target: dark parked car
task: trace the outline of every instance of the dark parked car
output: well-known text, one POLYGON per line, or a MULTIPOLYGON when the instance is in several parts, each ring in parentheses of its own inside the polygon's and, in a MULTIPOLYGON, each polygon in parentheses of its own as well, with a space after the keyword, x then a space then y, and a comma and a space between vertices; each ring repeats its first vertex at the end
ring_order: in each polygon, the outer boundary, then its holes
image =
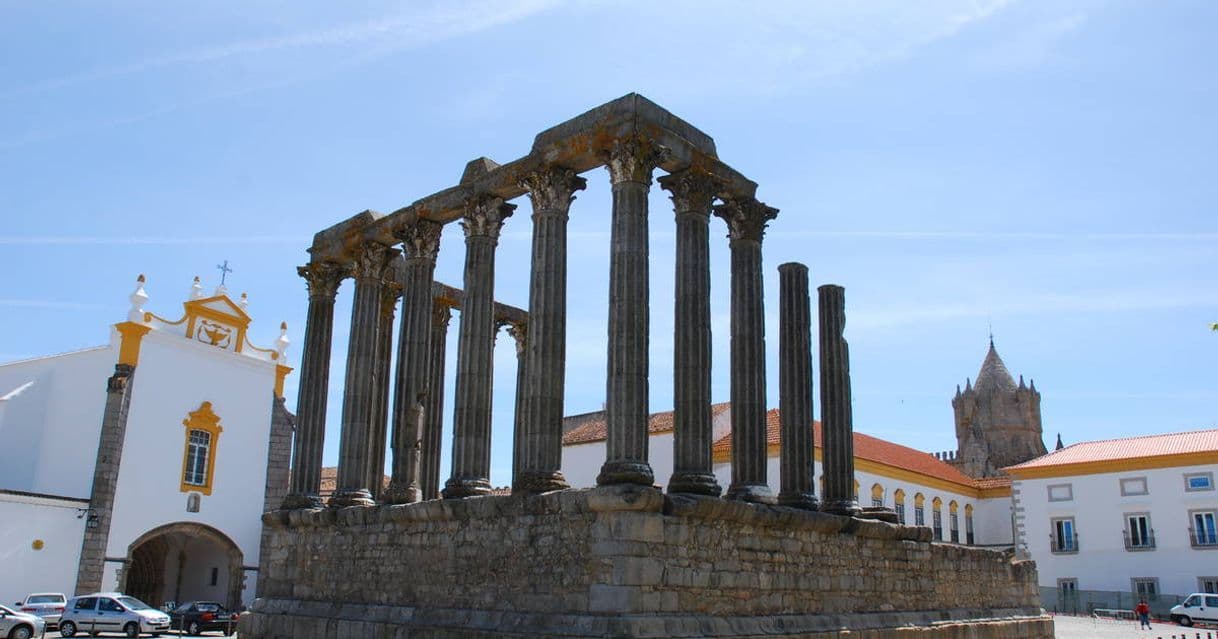
POLYGON ((204 632, 213 631, 220 631, 226 636, 233 634, 237 628, 238 613, 230 611, 218 602, 198 601, 182 604, 170 612, 170 628, 183 631, 188 635, 199 635, 204 632))

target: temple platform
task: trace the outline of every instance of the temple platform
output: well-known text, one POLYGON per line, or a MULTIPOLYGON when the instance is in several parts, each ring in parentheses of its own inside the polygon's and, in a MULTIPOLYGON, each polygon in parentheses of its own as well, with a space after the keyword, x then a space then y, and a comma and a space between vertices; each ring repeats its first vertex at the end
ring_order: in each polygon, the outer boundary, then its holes
POLYGON ((399 505, 267 512, 263 519, 268 533, 260 564, 262 594, 242 620, 239 634, 246 639, 493 637, 752 637, 972 639, 1052 639, 1054 622, 1040 608, 1035 565, 1000 551, 930 541, 932 530, 787 508, 716 499, 666 495, 649 487, 615 486, 522 497, 492 496, 399 505))

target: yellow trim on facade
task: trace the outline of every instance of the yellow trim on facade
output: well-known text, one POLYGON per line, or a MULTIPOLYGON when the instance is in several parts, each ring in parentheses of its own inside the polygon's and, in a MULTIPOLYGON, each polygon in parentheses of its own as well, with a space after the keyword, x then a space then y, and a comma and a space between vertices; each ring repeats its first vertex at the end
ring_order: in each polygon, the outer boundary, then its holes
POLYGON ((276 397, 283 398, 285 380, 287 375, 294 369, 286 365, 278 364, 276 367, 276 375, 274 392, 276 397))
POLYGON ((220 418, 213 412, 211 402, 205 400, 197 410, 189 413, 187 418, 182 422, 185 427, 183 462, 180 474, 180 491, 184 493, 197 492, 210 496, 213 488, 215 463, 218 453, 218 441, 223 429, 219 424, 220 418), (204 431, 210 435, 210 444, 208 452, 207 465, 205 480, 203 485, 190 484, 185 481, 185 475, 189 459, 190 445, 190 433, 194 430, 204 431))
POLYGON ((1017 479, 1031 479, 1124 472, 1197 465, 1218 464, 1218 451, 1203 451, 1191 453, 1183 453, 1114 460, 1107 460, 1022 468, 1007 468, 1007 472, 1017 479))
POLYGON ((143 336, 147 334, 151 329, 147 326, 132 322, 122 322, 115 325, 116 329, 120 334, 119 358, 117 363, 133 366, 137 365, 143 336))
POLYGON ((251 319, 230 301, 226 295, 189 301, 183 303, 188 319, 186 333, 187 339, 195 339, 195 330, 200 319, 208 320, 235 326, 237 332, 232 340, 233 350, 238 353, 242 351, 247 340, 246 332, 251 319), (230 305, 239 315, 227 313, 205 306, 204 303, 220 299, 230 305))

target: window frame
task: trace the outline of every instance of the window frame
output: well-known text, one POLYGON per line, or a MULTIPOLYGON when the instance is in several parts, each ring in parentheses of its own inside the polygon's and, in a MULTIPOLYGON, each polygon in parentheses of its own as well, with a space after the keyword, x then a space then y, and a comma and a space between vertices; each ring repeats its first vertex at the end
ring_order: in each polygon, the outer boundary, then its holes
POLYGON ((1159 579, 1158 577, 1131 577, 1131 593, 1134 597, 1143 598, 1148 602, 1158 600, 1161 593, 1159 579), (1149 584, 1152 588, 1153 592, 1147 593, 1138 591, 1138 584, 1149 584))
POLYGON ((1046 487, 1047 500, 1050 502, 1066 502, 1074 500, 1072 483, 1066 483, 1064 484, 1053 484, 1046 487), (1054 497, 1054 489, 1064 489, 1066 493, 1066 497, 1054 497))
POLYGON ((1197 593, 1214 594, 1218 594, 1218 576, 1197 576, 1197 593), (1207 591, 1207 582, 1211 589, 1207 591))
POLYGON ((1076 554, 1079 552, 1078 533, 1076 522, 1073 516, 1066 517, 1054 517, 1050 519, 1051 530, 1050 551, 1053 554, 1076 554), (1063 534, 1060 524, 1069 524, 1069 531, 1068 544, 1062 544, 1063 534))
POLYGON ((1146 476, 1135 476, 1133 477, 1127 477, 1119 478, 1120 495, 1124 497, 1129 496, 1145 496, 1149 495, 1149 483, 1146 476), (1142 489, 1141 492, 1136 492, 1128 487, 1136 485, 1136 482, 1141 482, 1142 489))
POLYGON ((182 422, 184 429, 184 446, 182 467, 179 476, 181 493, 197 492, 208 496, 212 494, 215 478, 215 467, 218 456, 220 436, 223 430, 220 424, 220 418, 213 412, 211 402, 203 401, 197 410, 190 412, 182 422), (187 482, 187 473, 191 466, 192 433, 196 431, 206 433, 209 437, 209 445, 204 478, 202 484, 191 483, 187 482))
POLYGON ((966 504, 965 509, 965 536, 967 545, 975 545, 975 528, 973 515, 974 511, 972 504, 966 504))
POLYGON ((1156 546, 1154 531, 1151 522, 1151 514, 1147 512, 1128 512, 1123 514, 1123 519, 1125 526, 1123 532, 1125 547, 1127 551, 1141 551, 1154 550, 1156 546), (1143 524, 1142 530, 1136 530, 1134 519, 1141 519, 1143 524), (1135 543, 1135 531, 1140 538, 1141 543, 1135 543))
POLYGON ((1215 490, 1213 472, 1207 471, 1203 472, 1183 473, 1185 492, 1203 492, 1215 490), (1208 486, 1192 488, 1190 479, 1204 478, 1207 479, 1208 486))
POLYGON ((1192 509, 1188 513, 1189 518, 1188 527, 1191 548, 1196 549, 1218 549, 1218 509, 1213 508, 1192 509), (1211 524, 1204 539, 1195 525, 1198 517, 1203 517, 1208 514, 1211 524))

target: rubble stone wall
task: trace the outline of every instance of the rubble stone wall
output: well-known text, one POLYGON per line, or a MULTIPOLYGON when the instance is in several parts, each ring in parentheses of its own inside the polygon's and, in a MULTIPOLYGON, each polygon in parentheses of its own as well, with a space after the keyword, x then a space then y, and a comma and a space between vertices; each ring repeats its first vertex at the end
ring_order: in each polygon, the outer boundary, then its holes
POLYGON ((1052 622, 1041 612, 1034 564, 998 551, 930 542, 930 530, 777 507, 714 499, 667 496, 647 488, 616 487, 557 492, 533 497, 485 497, 390 506, 272 512, 263 517, 271 538, 261 563, 262 597, 242 621, 243 638, 507 636, 597 637, 744 636, 836 637, 842 628, 858 632, 857 637, 982 638, 1052 638, 1052 622))

